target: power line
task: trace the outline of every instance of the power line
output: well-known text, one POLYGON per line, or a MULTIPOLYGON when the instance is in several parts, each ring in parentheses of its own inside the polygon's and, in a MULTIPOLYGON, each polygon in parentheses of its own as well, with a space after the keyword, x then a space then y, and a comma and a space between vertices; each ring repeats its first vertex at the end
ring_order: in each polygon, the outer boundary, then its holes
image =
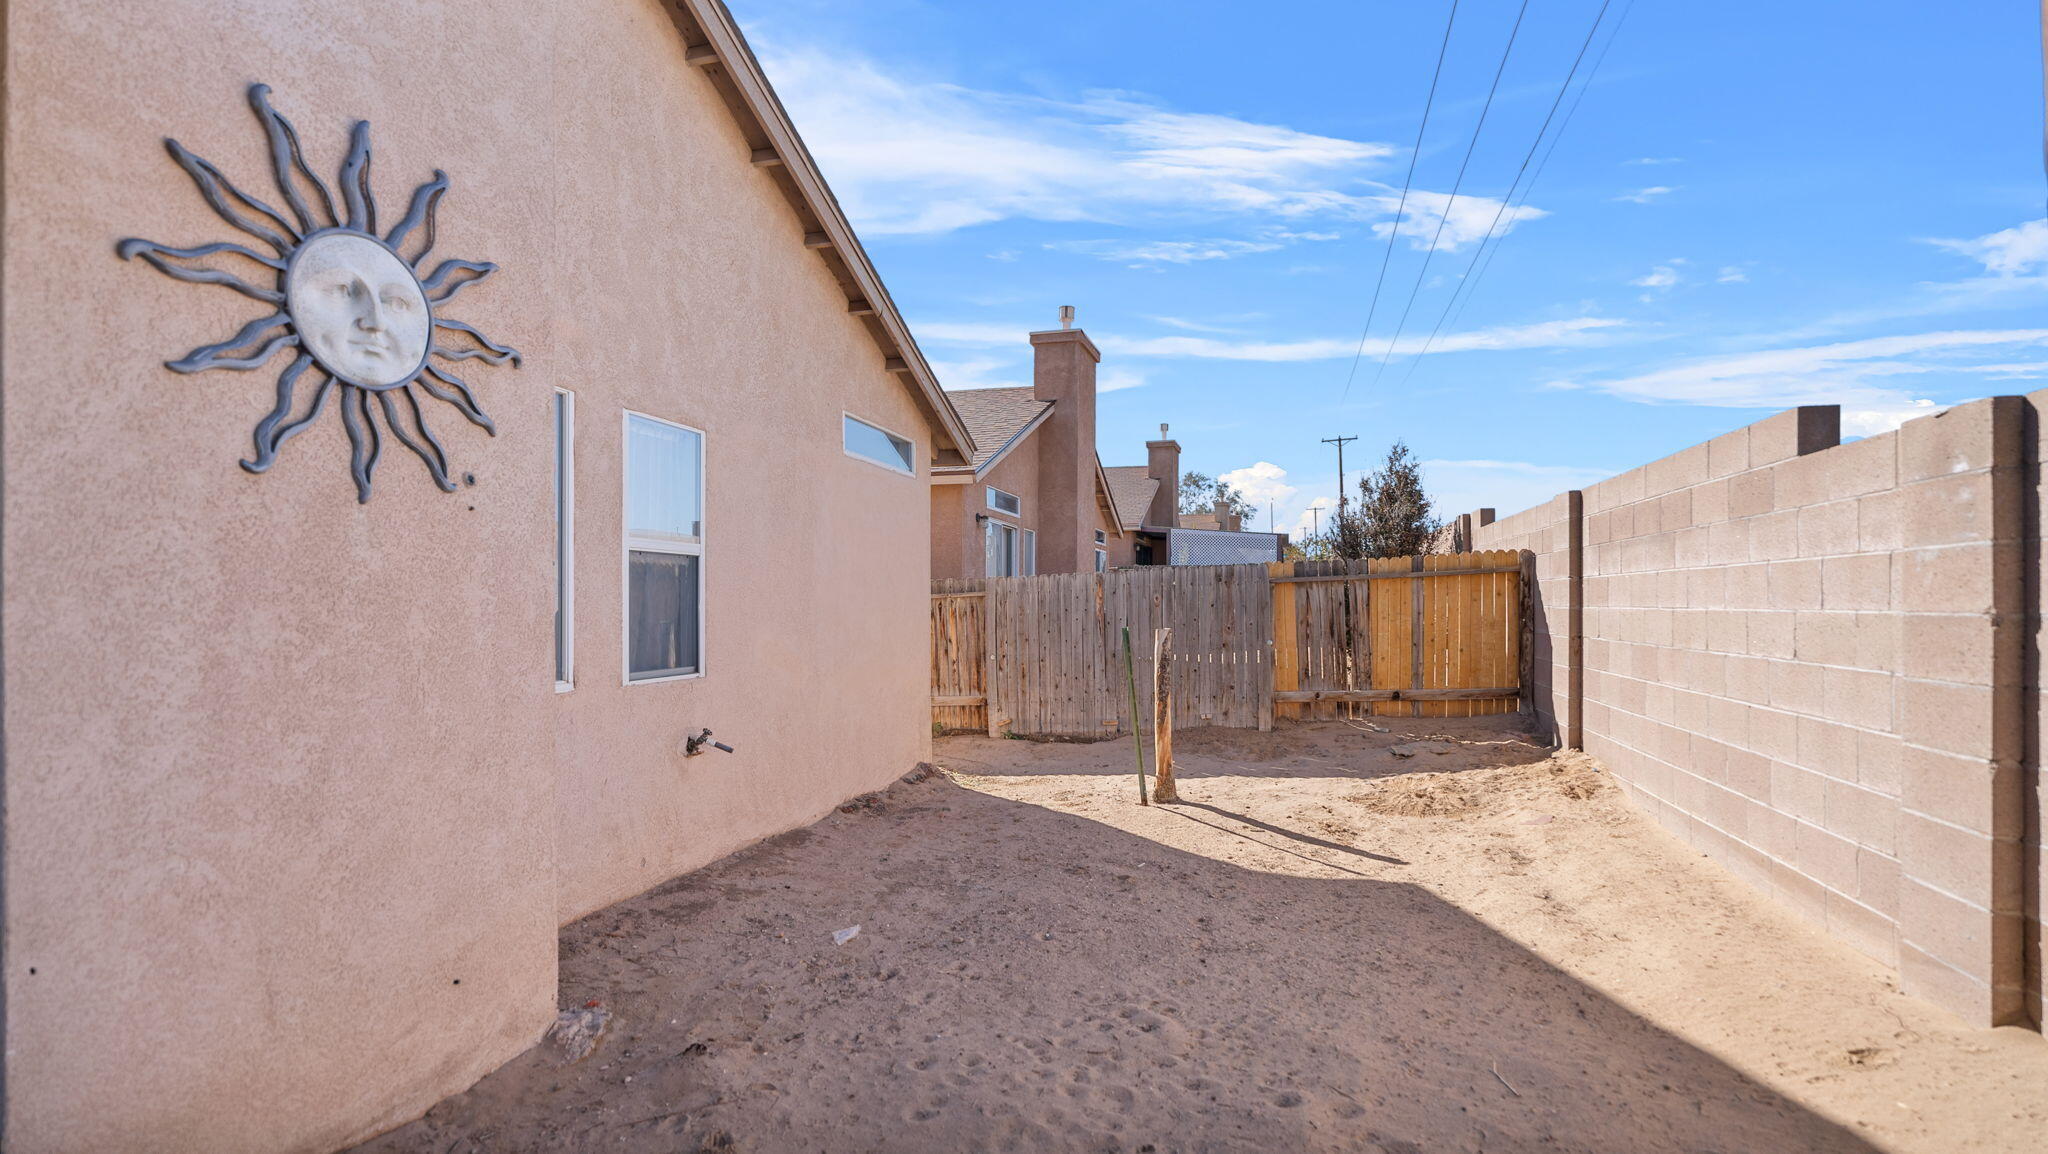
POLYGON ((1422 285, 1429 265, 1453 208, 1485 121, 1527 10, 1529 0, 1522 0, 1518 13, 1456 178, 1449 197, 1440 214, 1438 227, 1428 248, 1394 335, 1380 363, 1374 379, 1375 386, 1383 375, 1422 285))
MULTIPOLYGON (((1551 142, 1522 193, 1518 209, 1527 203, 1562 138, 1567 131, 1587 93, 1593 84, 1607 56, 1632 12, 1634 0, 1627 0, 1594 62, 1551 142)), ((1477 284, 1485 278, 1498 252, 1508 238, 1502 236, 1500 244, 1493 245, 1476 275, 1470 279, 1462 302, 1458 304, 1451 323, 1455 326, 1461 319, 1465 308, 1476 293, 1477 284)))
POLYGON ((1451 296, 1421 349, 1411 361, 1403 383, 1410 379, 1432 345, 1472 276, 1501 222, 1544 138, 1595 38, 1612 0, 1602 0, 1601 6, 1577 54, 1520 166, 1508 191, 1501 199, 1495 215, 1468 265, 1466 272, 1454 286, 1451 296))
POLYGON ((1441 74, 1458 7, 1458 0, 1452 0, 1450 10, 1422 116, 1394 220, 1390 230, 1381 268, 1377 277, 1369 311, 1347 378, 1342 400, 1348 398, 1376 312, 1378 302, 1404 215, 1405 208, 1441 74))

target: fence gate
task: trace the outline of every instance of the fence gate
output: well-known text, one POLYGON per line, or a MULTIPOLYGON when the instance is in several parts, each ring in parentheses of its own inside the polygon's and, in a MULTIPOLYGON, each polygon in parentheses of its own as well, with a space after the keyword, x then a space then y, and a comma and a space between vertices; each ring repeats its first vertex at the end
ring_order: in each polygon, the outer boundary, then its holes
POLYGON ((1132 723, 1121 630, 1130 627, 1140 696, 1149 702, 1155 628, 1174 631, 1174 709, 1179 725, 1270 729, 1274 717, 1323 718, 1369 713, 1421 716, 1462 716, 1516 711, 1524 656, 1521 555, 1511 550, 1362 561, 1142 568, 1095 573, 933 582, 931 619, 933 723, 941 730, 1042 737, 1102 737, 1129 732, 1132 723))

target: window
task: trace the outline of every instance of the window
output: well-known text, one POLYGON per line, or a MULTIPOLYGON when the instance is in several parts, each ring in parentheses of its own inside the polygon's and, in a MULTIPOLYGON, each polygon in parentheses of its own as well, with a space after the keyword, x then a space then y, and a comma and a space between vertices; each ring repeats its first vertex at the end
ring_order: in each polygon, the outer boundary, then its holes
POLYGON ((1015 576, 1020 574, 1021 557, 1019 531, 1017 527, 991 519, 985 522, 985 575, 991 577, 1015 576))
POLYGON ((555 604, 554 627, 555 680, 558 692, 573 688, 573 608, 574 604, 573 535, 574 492, 573 463, 574 393, 556 390, 553 396, 555 553, 555 604))
POLYGON ((1100 529, 1094 530, 1094 541, 1097 546, 1101 546, 1106 545, 1106 531, 1100 529))
POLYGON ((1024 529, 1021 533, 1021 560, 1019 570, 1019 575, 1034 575, 1036 571, 1035 551, 1036 537, 1035 531, 1024 529))
POLYGON ((1102 573, 1107 571, 1108 552, 1099 548, 1094 551, 1094 568, 1097 573, 1102 573))
POLYGON ((625 591, 625 678, 630 683, 696 675, 702 673, 703 585, 702 481, 703 473, 702 433, 694 429, 630 412, 625 415, 624 573, 625 591))
POLYGON ((843 415, 843 450, 850 456, 905 474, 914 474, 914 447, 912 442, 850 415, 843 415))
POLYGON ((1012 515, 1021 515, 1021 500, 1018 496, 991 486, 986 489, 988 507, 1012 515))

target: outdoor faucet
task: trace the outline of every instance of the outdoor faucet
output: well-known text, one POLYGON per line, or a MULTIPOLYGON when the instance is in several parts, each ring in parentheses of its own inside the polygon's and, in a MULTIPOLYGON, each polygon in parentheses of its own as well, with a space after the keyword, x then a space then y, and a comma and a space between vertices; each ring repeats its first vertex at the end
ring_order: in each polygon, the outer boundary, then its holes
POLYGON ((705 727, 700 734, 686 738, 685 747, 686 756, 697 756, 705 752, 704 747, 707 745, 727 753, 733 753, 734 749, 730 745, 712 740, 712 731, 705 727))

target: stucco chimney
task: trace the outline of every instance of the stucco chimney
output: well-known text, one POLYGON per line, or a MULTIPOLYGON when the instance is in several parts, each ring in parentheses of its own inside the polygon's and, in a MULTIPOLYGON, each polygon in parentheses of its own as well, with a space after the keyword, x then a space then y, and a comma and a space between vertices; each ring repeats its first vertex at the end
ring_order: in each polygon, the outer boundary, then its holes
POLYGON ((1160 426, 1160 439, 1146 442, 1148 452, 1147 475, 1160 483, 1143 520, 1145 526, 1166 528, 1178 526, 1178 500, 1180 447, 1176 441, 1168 438, 1168 425, 1163 422, 1160 426))
MULTIPOLYGON (((1092 571, 1097 502, 1095 494, 1096 444, 1095 400, 1096 368, 1102 355, 1081 328, 1066 328, 1029 334, 1034 350, 1033 396, 1054 402, 1053 412, 1037 433, 1040 472, 1037 552, 1040 572, 1050 573, 1092 571)), ((1062 326, 1073 323, 1070 308, 1061 308, 1062 326)))

